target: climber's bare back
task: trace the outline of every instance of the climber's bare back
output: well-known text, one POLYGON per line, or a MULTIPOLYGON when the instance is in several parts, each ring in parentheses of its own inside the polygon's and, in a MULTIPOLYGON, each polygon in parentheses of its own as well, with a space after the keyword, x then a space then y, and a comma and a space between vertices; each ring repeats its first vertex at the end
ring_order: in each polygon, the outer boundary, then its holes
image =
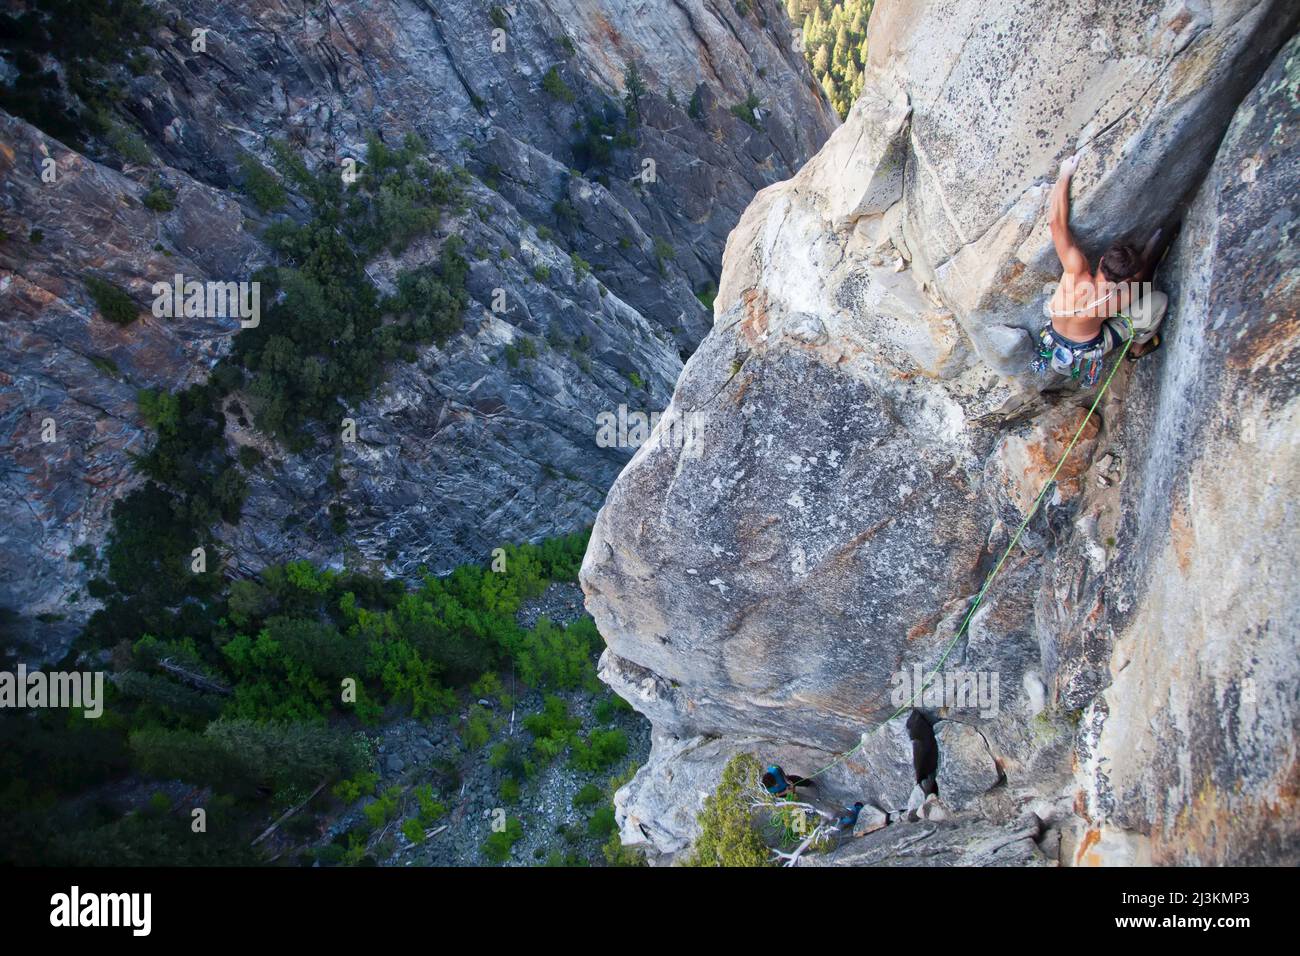
POLYGON ((1049 305, 1053 328, 1073 341, 1089 341, 1099 333, 1103 321, 1118 314, 1122 306, 1120 302, 1122 291, 1104 278, 1099 272, 1085 271, 1081 273, 1063 275, 1052 296, 1049 305))
POLYGON ((1069 190, 1071 178, 1079 163, 1077 155, 1063 163, 1049 202, 1049 226, 1053 242, 1062 267, 1062 276, 1049 301, 1048 308, 1053 329, 1073 342, 1089 342, 1101 332, 1102 322, 1128 310, 1134 284, 1149 280, 1161 235, 1160 229, 1154 233, 1141 253, 1126 244, 1112 245, 1094 272, 1085 254, 1078 246, 1069 228, 1069 190))

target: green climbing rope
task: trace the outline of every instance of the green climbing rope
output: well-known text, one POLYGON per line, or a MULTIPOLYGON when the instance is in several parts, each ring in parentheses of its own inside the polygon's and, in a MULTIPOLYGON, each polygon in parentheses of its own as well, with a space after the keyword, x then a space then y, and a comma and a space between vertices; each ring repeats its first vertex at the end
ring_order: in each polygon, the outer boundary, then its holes
POLYGON ((979 606, 1047 494, 1105 394, 1115 373, 1122 364, 1134 338, 1135 331, 1130 318, 1124 314, 1129 334, 1115 363, 1104 381, 1086 415, 1034 502, 993 569, 986 578, 957 631, 932 669, 930 676, 910 698, 883 722, 879 724, 854 747, 838 756, 828 764, 806 777, 811 778, 821 775, 860 750, 871 736, 878 732, 891 721, 912 707, 918 698, 931 683, 934 675, 942 666, 964 633, 979 606))

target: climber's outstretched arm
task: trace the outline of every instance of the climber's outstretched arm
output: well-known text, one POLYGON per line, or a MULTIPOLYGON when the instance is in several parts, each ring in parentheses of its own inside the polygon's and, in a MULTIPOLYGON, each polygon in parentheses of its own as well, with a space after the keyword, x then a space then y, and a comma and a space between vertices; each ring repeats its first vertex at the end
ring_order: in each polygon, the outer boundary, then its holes
POLYGON ((1069 191, 1071 178, 1078 164, 1078 156, 1073 156, 1062 164, 1060 174, 1050 198, 1049 225, 1052 239, 1065 276, 1091 276, 1087 258, 1075 243, 1069 229, 1069 191))

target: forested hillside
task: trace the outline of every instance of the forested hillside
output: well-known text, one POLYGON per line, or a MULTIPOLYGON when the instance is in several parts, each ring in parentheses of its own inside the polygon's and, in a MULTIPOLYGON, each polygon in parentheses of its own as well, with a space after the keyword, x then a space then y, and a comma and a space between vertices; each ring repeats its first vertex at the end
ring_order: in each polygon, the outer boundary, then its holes
POLYGON ((786 0, 786 10, 793 24, 803 25, 804 52, 818 82, 841 118, 845 117, 863 87, 863 69, 867 56, 867 26, 874 0, 786 0))

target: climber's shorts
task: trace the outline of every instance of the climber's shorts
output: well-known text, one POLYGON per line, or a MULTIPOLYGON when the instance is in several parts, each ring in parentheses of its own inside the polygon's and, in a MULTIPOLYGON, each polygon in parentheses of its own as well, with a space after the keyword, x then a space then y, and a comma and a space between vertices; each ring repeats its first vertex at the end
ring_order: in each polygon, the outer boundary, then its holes
MULTIPOLYGON (((1125 314, 1132 324, 1134 344, 1142 344, 1148 342, 1155 336, 1167 310, 1169 297, 1163 292, 1152 289, 1147 285, 1145 294, 1134 299, 1125 314)), ((1129 335, 1129 326, 1122 315, 1108 319, 1103 322, 1101 334, 1106 338, 1106 353, 1128 340, 1129 335)))

